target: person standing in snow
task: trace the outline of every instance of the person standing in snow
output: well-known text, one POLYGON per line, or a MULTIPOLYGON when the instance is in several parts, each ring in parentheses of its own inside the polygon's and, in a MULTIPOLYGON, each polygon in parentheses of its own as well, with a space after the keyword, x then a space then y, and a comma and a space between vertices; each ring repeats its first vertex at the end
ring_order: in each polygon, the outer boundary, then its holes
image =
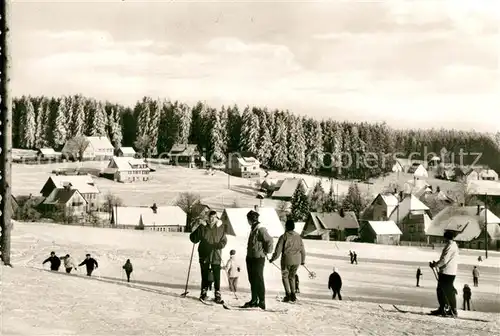
POLYGON ((66 272, 66 273, 70 274, 73 269, 77 270, 77 266, 76 263, 72 257, 68 254, 66 256, 59 258, 63 261, 66 272))
POLYGON ((353 258, 352 263, 358 264, 357 258, 357 254, 354 250, 353 254, 353 258))
POLYGON ((353 257, 353 253, 350 249, 349 253, 350 259, 351 264, 353 264, 354 256, 353 257))
POLYGON ((261 225, 259 221, 259 213, 253 210, 252 210, 247 213, 247 220, 251 228, 250 234, 248 239, 247 248, 246 264, 251 290, 251 300, 243 305, 244 308, 259 307, 264 310, 266 309, 265 298, 264 265, 268 254, 272 253, 273 245, 273 239, 269 234, 266 228, 261 225))
POLYGON ((227 273, 228 278, 229 288, 231 292, 236 293, 237 291, 237 286, 238 282, 239 274, 241 270, 235 256, 236 252, 235 250, 231 250, 230 253, 230 257, 226 264, 224 268, 227 273))
POLYGON ((43 265, 48 262, 50 262, 50 270, 53 271, 58 271, 60 267, 61 263, 61 261, 59 257, 58 258, 53 250, 50 255, 47 259, 43 261, 42 265, 43 265))
POLYGON ((474 266, 472 273, 473 277, 473 283, 474 287, 478 287, 479 270, 478 270, 477 266, 474 266))
POLYGON ((127 282, 130 282, 130 278, 131 274, 133 271, 133 266, 130 260, 131 259, 127 259, 125 264, 122 267, 124 270, 126 274, 127 280, 127 282))
POLYGON ((225 229, 221 222, 217 217, 217 213, 214 211, 210 211, 208 221, 200 223, 190 235, 190 239, 193 244, 199 243, 198 250, 201 273, 202 278, 200 300, 205 300, 210 286, 210 274, 212 274, 213 278, 215 294, 215 302, 222 304, 224 303, 221 296, 220 287, 221 253, 227 243, 227 238, 225 233, 225 229))
POLYGON ((87 276, 91 276, 93 271, 98 268, 98 264, 96 260, 93 258, 92 258, 90 254, 86 254, 86 259, 79 264, 78 266, 82 266, 85 265, 86 267, 87 272, 87 276))
POLYGON ((295 222, 290 219, 286 221, 285 228, 286 230, 284 234, 279 237, 274 253, 269 261, 271 263, 281 257, 281 266, 282 280, 285 292, 285 296, 282 302, 296 302, 296 288, 295 277, 300 265, 304 265, 306 255, 304 245, 302 239, 298 233, 294 231, 295 227, 295 222))
POLYGON ((416 274, 416 287, 419 287, 420 278, 422 275, 422 273, 420 267, 418 267, 416 274))
POLYGON ((429 263, 431 268, 438 268, 439 272, 438 273, 437 298, 438 298, 439 308, 429 313, 432 315, 441 315, 445 316, 451 314, 457 317, 456 300, 456 290, 454 287, 454 281, 457 275, 459 251, 458 246, 454 240, 454 232, 450 230, 446 230, 444 233, 444 238, 446 242, 440 257, 439 261, 435 262, 435 261, 429 263), (445 311, 445 306, 448 304, 451 310, 450 312, 445 311))
POLYGON ((463 290, 463 310, 470 310, 471 291, 471 290, 468 284, 465 284, 463 290))
POLYGON ((333 273, 330 275, 328 283, 328 289, 332 290, 332 300, 334 300, 338 294, 338 296, 339 300, 343 300, 340 292, 342 287, 342 280, 339 274, 338 273, 337 268, 333 267, 333 273))

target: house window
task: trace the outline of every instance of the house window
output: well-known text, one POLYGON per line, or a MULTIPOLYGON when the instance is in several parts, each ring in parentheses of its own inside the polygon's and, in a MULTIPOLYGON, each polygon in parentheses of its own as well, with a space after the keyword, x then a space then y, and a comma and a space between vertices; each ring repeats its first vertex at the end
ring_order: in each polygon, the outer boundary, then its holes
POLYGON ((410 225, 409 228, 409 233, 414 233, 415 231, 415 229, 413 225, 410 225))
POLYGON ((247 167, 243 167, 243 171, 247 172, 245 171, 247 171, 247 167))

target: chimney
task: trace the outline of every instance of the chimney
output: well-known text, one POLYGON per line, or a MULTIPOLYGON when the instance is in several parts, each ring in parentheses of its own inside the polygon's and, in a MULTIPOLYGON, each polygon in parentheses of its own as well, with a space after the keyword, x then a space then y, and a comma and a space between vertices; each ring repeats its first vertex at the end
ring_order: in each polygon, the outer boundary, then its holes
POLYGON ((152 203, 154 204, 151 206, 151 208, 154 214, 157 214, 157 207, 156 203, 152 203))
POLYGON ((255 212, 259 212, 259 206, 258 205, 254 205, 254 210, 255 212))

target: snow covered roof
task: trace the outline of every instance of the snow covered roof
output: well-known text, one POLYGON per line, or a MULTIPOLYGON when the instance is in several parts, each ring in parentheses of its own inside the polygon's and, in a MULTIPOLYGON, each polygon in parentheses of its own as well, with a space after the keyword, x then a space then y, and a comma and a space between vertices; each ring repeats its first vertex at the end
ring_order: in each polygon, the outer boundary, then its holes
POLYGON ((305 225, 305 222, 295 222, 295 227, 294 231, 300 235, 301 234, 302 234, 303 229, 305 225))
POLYGON ((85 175, 51 175, 46 183, 47 183, 51 180, 57 188, 64 188, 65 185, 71 184, 71 189, 77 189, 80 193, 85 194, 96 194, 100 193, 99 189, 95 185, 91 175, 87 174, 85 175))
POLYGON ((500 196, 500 182, 498 181, 480 180, 472 180, 468 182, 468 190, 469 194, 474 195, 484 195, 486 194, 490 196, 500 196))
POLYGON ((387 194, 381 193, 380 196, 387 206, 391 207, 399 205, 398 204, 398 199, 395 195, 388 193, 387 194))
POLYGON ((199 153, 198 148, 196 144, 174 144, 171 149, 169 153, 170 156, 195 156, 199 155, 199 153))
POLYGON ((306 191, 307 193, 308 186, 304 179, 300 178, 285 178, 281 183, 278 190, 274 191, 272 195, 272 198, 291 198, 299 184, 299 183, 303 183, 306 191))
POLYGON ((135 155, 136 153, 136 152, 133 147, 121 147, 120 149, 119 147, 119 151, 124 154, 131 154, 135 155))
POLYGON ((119 171, 127 171, 137 169, 149 169, 147 163, 142 159, 133 158, 127 157, 118 157, 114 156, 110 161, 108 168, 112 168, 113 162, 114 162, 116 166, 119 171))
POLYGON ((256 158, 252 157, 239 157, 238 159, 237 157, 238 163, 242 166, 247 166, 260 165, 260 163, 256 158))
POLYGON ((109 139, 107 137, 95 136, 87 136, 86 138, 87 140, 94 150, 97 149, 114 149, 114 147, 111 143, 109 139))
POLYGON ((389 217, 389 220, 397 222, 398 219, 402 219, 406 217, 410 212, 415 211, 426 211, 430 209, 417 198, 411 194, 406 196, 392 212, 389 217))
POLYGON ((40 148, 39 151, 41 154, 46 155, 57 155, 61 153, 55 152, 56 151, 52 148, 40 148))
POLYGON ((78 190, 74 189, 57 188, 52 191, 52 192, 43 202, 43 204, 66 204, 72 198, 75 193, 79 194, 84 203, 88 203, 87 202, 83 197, 78 190))
MULTIPOLYGON (((223 212, 221 219, 226 227, 226 234, 242 237, 248 237, 250 230, 246 215, 250 211, 256 209, 250 208, 226 208, 223 212)), ((267 228, 269 234, 273 237, 280 237, 284 232, 284 227, 275 209, 268 207, 262 207, 257 210, 260 215, 259 220, 262 225, 267 228)))
POLYGON ((377 236, 378 235, 401 235, 402 233, 394 221, 368 221, 368 223, 371 227, 377 236))
POLYGON ((185 212, 178 206, 158 206, 155 214, 151 207, 144 206, 142 207, 130 207, 122 206, 113 208, 113 217, 116 225, 135 226, 139 225, 142 216, 142 223, 146 226, 180 226, 184 227, 186 224, 187 217, 185 212))

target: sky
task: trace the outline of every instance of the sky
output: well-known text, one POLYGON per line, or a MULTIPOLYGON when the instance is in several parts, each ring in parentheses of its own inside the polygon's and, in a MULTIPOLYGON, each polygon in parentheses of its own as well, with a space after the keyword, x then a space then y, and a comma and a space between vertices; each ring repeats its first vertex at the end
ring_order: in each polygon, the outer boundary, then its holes
POLYGON ((500 110, 499 33, 500 9, 495 0, 429 0, 367 1, 343 0, 316 2, 266 1, 107 1, 13 1, 11 7, 11 89, 14 96, 23 94, 56 96, 79 93, 132 106, 145 95, 192 103, 202 100, 213 106, 233 104, 285 109, 300 115, 356 121, 384 121, 396 128, 420 128, 441 127, 483 131, 500 131, 500 110))

